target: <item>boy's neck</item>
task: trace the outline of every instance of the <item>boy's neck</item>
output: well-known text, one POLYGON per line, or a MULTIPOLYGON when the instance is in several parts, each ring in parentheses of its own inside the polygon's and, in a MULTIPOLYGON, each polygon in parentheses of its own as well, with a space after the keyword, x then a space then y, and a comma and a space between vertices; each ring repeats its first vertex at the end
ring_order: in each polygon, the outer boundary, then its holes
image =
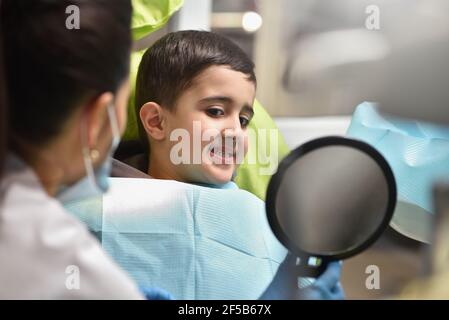
POLYGON ((159 159, 158 157, 153 155, 151 152, 148 163, 148 167, 147 174, 156 179, 173 180, 182 181, 173 171, 168 165, 166 160, 159 159))

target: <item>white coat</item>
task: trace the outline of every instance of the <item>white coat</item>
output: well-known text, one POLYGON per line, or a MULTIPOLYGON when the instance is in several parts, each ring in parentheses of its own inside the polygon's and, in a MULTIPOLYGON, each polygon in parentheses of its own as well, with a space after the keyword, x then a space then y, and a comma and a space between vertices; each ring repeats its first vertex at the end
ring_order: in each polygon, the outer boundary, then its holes
POLYGON ((11 155, 7 158, 3 177, 0 184, 0 299, 143 299, 135 284, 105 253, 96 239, 91 235, 83 224, 68 214, 58 201, 46 193, 33 170, 16 156, 11 155))

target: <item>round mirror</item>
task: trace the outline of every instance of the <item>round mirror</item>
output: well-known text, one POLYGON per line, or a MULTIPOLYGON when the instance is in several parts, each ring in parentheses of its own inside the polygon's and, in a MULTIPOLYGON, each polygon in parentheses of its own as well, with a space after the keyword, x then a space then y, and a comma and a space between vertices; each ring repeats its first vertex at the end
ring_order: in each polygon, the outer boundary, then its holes
POLYGON ((269 223, 276 236, 291 252, 310 264, 310 257, 318 258, 313 261, 321 261, 323 265, 332 260, 344 259, 359 253, 375 241, 387 227, 392 217, 396 202, 396 186, 392 170, 381 154, 371 146, 361 141, 340 137, 325 137, 308 142, 294 150, 280 163, 277 173, 272 177, 267 192, 266 205, 269 223))

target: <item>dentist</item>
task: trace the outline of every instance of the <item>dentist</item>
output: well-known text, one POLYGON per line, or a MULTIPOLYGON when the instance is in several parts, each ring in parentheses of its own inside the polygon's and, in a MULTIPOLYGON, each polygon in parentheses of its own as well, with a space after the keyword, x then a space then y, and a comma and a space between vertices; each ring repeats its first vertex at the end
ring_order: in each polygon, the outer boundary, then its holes
POLYGON ((58 200, 94 196, 106 190, 111 156, 125 127, 128 92, 128 77, 131 42, 130 28, 131 10, 130 1, 37 0, 33 1, 3 0, 1 4, 2 76, 2 93, 6 93, 8 103, 7 114, 1 118, 8 126, 7 136, 1 133, 7 144, 3 161, 0 191, 0 299, 139 299, 143 297, 134 283, 103 251, 101 247, 84 226, 66 212, 58 200), (66 8, 74 4, 80 11, 80 29, 66 28, 66 8))

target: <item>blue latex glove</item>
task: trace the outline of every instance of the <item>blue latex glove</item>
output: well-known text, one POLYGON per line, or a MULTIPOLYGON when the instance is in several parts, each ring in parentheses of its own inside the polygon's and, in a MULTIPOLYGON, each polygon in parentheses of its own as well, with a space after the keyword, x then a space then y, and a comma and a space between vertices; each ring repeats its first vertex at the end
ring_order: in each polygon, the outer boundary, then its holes
POLYGON ((142 293, 144 296, 146 300, 174 300, 173 296, 171 294, 164 290, 159 288, 153 287, 144 287, 140 286, 139 289, 142 293))
POLYGON ((300 290, 300 296, 305 300, 344 300, 344 292, 340 282, 340 278, 342 265, 341 262, 333 262, 328 265, 326 270, 313 284, 302 290, 300 290))
POLYGON ((340 300, 344 299, 344 293, 340 283, 341 266, 341 262, 334 262, 330 263, 325 271, 320 277, 316 279, 314 283, 303 289, 298 289, 298 279, 296 262, 296 258, 290 254, 288 254, 285 260, 279 267, 274 279, 259 299, 264 300, 340 300))

